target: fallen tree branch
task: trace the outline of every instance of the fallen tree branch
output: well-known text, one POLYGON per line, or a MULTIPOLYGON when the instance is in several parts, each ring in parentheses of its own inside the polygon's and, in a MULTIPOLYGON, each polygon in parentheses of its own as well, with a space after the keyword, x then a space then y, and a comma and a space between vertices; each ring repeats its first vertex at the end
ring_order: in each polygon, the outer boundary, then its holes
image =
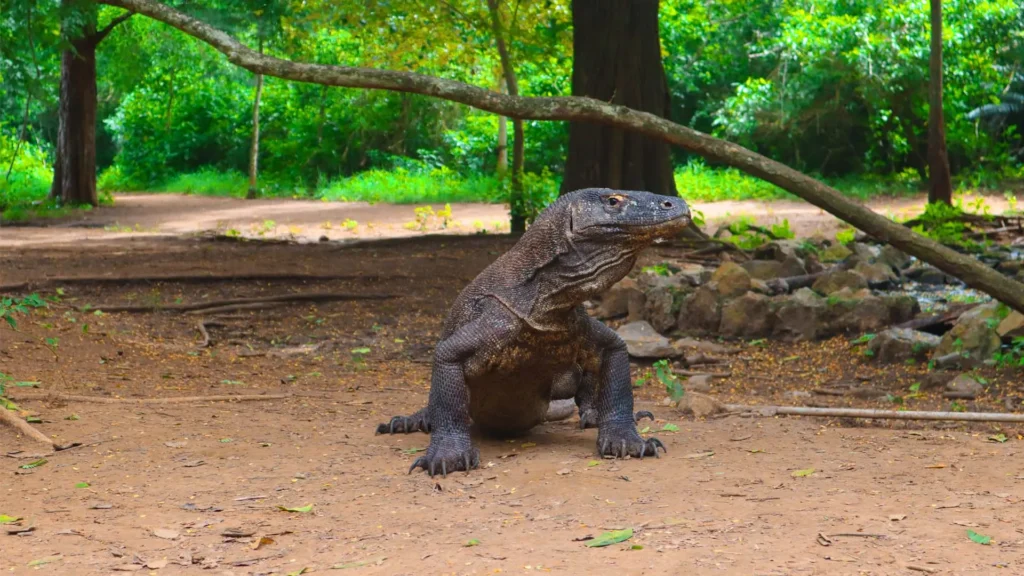
POLYGON ((279 308, 287 304, 284 302, 258 302, 256 303, 248 303, 228 305, 189 311, 184 312, 184 314, 193 315, 203 314, 204 315, 210 315, 247 310, 266 310, 279 308))
POLYGON ((118 312, 135 313, 158 312, 181 312, 202 311, 209 312, 213 310, 222 311, 226 308, 242 305, 294 302, 317 302, 363 300, 384 300, 398 297, 390 294, 372 294, 364 295, 344 293, 307 293, 303 294, 290 294, 260 297, 228 299, 189 304, 153 305, 96 305, 89 308, 111 313, 118 312))
POLYGON ((29 423, 15 415, 13 411, 0 407, 0 422, 8 425, 25 436, 33 439, 48 445, 55 450, 58 450, 57 446, 54 441, 41 432, 34 428, 29 423))
POLYGON ((958 412, 928 411, 896 411, 873 409, 835 408, 821 408, 782 406, 755 406, 735 404, 729 404, 724 407, 731 412, 740 411, 758 413, 765 416, 784 415, 834 417, 911 420, 952 421, 995 422, 1024 423, 1024 414, 1008 413, 980 413, 958 412))
POLYGON ((275 273, 213 274, 173 274, 150 276, 58 276, 7 284, 0 284, 0 294, 58 284, 68 285, 79 284, 145 284, 165 282, 190 283, 205 283, 255 281, 287 281, 299 280, 322 281, 334 280, 349 281, 354 280, 375 281, 411 278, 405 275, 390 275, 384 276, 373 274, 362 275, 356 274, 333 274, 275 273))
POLYGON ((894 328, 905 328, 915 330, 920 330, 928 328, 932 328, 944 324, 952 324, 962 315, 966 312, 978 306, 978 304, 966 304, 962 305, 952 305, 950 310, 912 319, 906 322, 894 326, 894 328))
POLYGON ((17 398, 18 402, 31 401, 45 401, 55 399, 72 402, 107 404, 169 404, 203 402, 233 402, 262 401, 286 399, 293 396, 286 394, 244 395, 220 395, 198 396, 153 398, 114 398, 57 394, 25 395, 19 394, 17 398))
POLYGON ((971 257, 957 252, 896 223, 813 178, 736 144, 710 136, 655 115, 585 97, 526 97, 509 95, 459 82, 410 72, 292 62, 252 50, 228 34, 155 0, 99 0, 103 4, 124 8, 158 20, 206 43, 224 54, 231 63, 254 73, 295 81, 334 86, 384 90, 420 94, 460 103, 482 110, 516 119, 577 121, 607 125, 644 134, 694 152, 711 161, 734 167, 786 190, 853 225, 881 242, 888 243, 991 295, 1015 309, 1024 312, 1024 285, 1006 277, 971 257))

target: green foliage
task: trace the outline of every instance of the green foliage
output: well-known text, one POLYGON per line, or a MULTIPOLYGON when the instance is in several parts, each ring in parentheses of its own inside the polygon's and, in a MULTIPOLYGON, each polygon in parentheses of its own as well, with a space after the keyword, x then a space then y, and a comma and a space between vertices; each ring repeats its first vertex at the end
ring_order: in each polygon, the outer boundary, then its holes
POLYGON ((651 369, 646 370, 634 383, 634 387, 642 387, 654 379, 665 387, 667 393, 673 401, 679 401, 685 393, 682 383, 678 377, 673 372, 668 360, 662 359, 654 363, 651 369))
POLYGON ((14 220, 27 209, 44 201, 49 193, 52 171, 47 159, 47 152, 41 147, 30 142, 23 142, 18 145, 15 131, 4 125, 0 116, 0 211, 3 220, 14 220), (5 176, 10 168, 10 177, 5 176))
POLYGON ((0 319, 8 324, 10 328, 17 329, 17 321, 16 316, 20 314, 27 314, 32 308, 43 308, 47 307, 46 301, 34 293, 24 297, 4 297, 0 298, 0 319))

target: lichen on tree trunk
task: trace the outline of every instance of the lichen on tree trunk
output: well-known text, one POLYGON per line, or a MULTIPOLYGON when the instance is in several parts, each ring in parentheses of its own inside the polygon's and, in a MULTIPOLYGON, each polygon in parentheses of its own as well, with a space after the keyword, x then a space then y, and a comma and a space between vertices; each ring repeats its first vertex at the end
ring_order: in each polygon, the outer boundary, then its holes
MULTIPOLYGON (((572 95, 589 97, 667 118, 670 112, 668 87, 661 58, 658 22, 658 0, 574 0, 572 4, 573 24, 573 52, 572 95)), ((669 144, 637 132, 595 123, 571 122, 568 155, 562 185, 562 193, 588 187, 603 187, 649 191, 665 195, 677 195, 669 144)))

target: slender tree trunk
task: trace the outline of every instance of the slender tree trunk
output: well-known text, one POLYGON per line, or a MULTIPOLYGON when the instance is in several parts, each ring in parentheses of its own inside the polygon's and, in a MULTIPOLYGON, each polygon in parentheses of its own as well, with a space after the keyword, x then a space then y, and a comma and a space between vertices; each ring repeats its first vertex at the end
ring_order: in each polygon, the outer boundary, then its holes
MULTIPOLYGON (((498 128, 496 169, 499 175, 504 175, 508 169, 508 153, 507 144, 508 136, 507 117, 500 115, 498 117, 498 128)), ((505 92, 504 79, 503 75, 500 74, 497 82, 499 91, 505 92)))
MULTIPOLYGON (((116 18, 101 30, 97 31, 95 22, 88 23, 84 26, 81 37, 69 40, 73 48, 63 51, 61 62, 60 98, 58 113, 58 133, 54 165, 54 176, 50 193, 51 197, 59 198, 64 205, 75 205, 86 204, 97 206, 95 142, 97 98, 96 65, 96 51, 98 46, 116 26, 128 19, 133 14, 130 12, 116 18)), ((62 0, 62 7, 69 9, 75 0, 62 0)))
MULTIPOLYGON (((249 186, 246 199, 256 199, 258 196, 258 167, 259 145, 259 135, 260 129, 259 116, 263 85, 263 74, 256 74, 256 83, 253 110, 253 126, 251 144, 249 158, 249 186)), ((259 52, 263 53, 263 47, 262 38, 259 41, 259 52)))
MULTIPOLYGON (((668 118, 670 110, 667 83, 661 59, 658 19, 659 0, 572 0, 572 10, 574 31, 572 89, 573 96, 584 96, 668 118)), ((591 123, 571 122, 568 155, 562 186, 562 193, 588 187, 603 187, 649 191, 665 195, 677 195, 669 146, 665 143, 637 133, 591 123)))
POLYGON ((169 130, 172 122, 175 91, 176 67, 172 67, 170 72, 168 84, 168 99, 165 114, 165 123, 164 130, 169 130))
POLYGON ((942 0, 930 0, 931 25, 929 105, 928 163, 929 167, 929 195, 928 199, 930 203, 942 202, 948 204, 952 203, 952 187, 945 132, 943 105, 942 24, 942 0))
MULTIPOLYGON (((510 231, 516 233, 525 231, 526 225, 526 211, 523 187, 524 147, 524 133, 522 119, 513 119, 513 153, 510 204, 510 231)), ((519 96, 517 80, 515 72, 502 30, 498 0, 488 0, 488 5, 491 15, 492 24, 506 85, 507 91, 510 96, 519 96)))

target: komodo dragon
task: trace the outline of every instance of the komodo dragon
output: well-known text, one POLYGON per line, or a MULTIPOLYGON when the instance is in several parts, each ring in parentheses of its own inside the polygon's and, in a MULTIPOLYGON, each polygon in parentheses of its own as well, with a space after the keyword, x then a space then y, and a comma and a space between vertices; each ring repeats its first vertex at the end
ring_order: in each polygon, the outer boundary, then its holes
POLYGON ((640 437, 635 421, 650 412, 633 413, 633 396, 626 345, 614 331, 585 313, 582 303, 611 287, 632 269, 640 251, 657 240, 675 235, 691 222, 689 208, 681 199, 643 192, 602 189, 583 189, 563 195, 541 213, 517 243, 476 277, 454 301, 435 350, 428 406, 409 416, 396 416, 378 427, 377 433, 431 432, 429 447, 410 467, 410 472, 420 466, 430 475, 477 468, 480 454, 470 439, 471 421, 483 432, 495 436, 519 435, 544 421, 551 400, 574 398, 579 410, 582 428, 598 427, 598 453, 618 457, 658 456, 657 448, 667 451, 659 439, 640 437))

